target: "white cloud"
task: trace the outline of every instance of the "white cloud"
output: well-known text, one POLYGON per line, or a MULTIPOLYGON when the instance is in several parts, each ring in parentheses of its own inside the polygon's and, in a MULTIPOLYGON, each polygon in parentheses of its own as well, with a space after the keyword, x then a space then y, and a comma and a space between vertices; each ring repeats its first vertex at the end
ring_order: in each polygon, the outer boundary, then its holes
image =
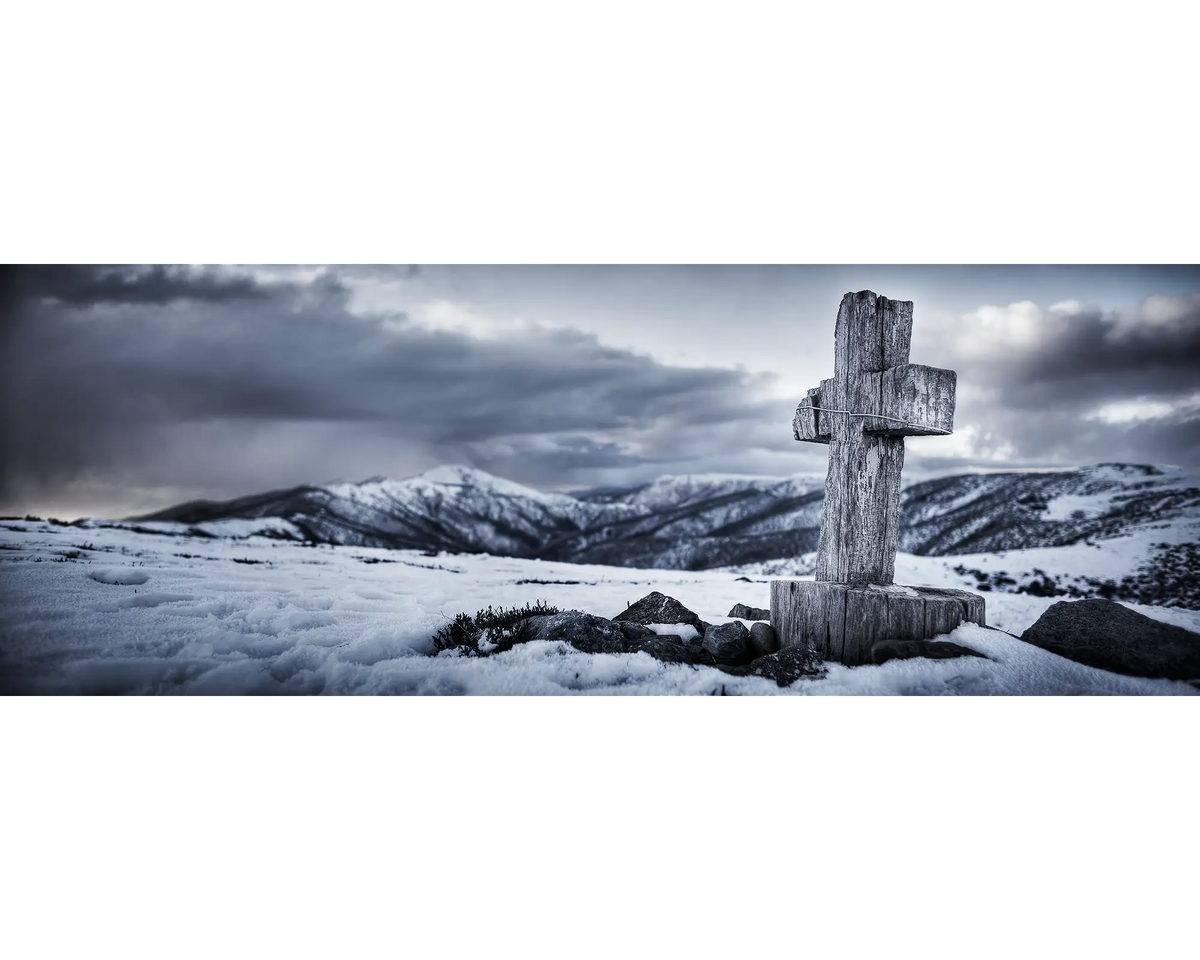
POLYGON ((1123 425, 1162 419, 1173 415, 1200 412, 1200 392, 1186 399, 1173 402, 1152 400, 1144 396, 1106 403, 1087 415, 1087 419, 1113 425, 1123 425))
POLYGON ((993 430, 985 430, 976 423, 956 424, 953 433, 947 436, 909 438, 906 442, 907 454, 913 457, 948 458, 968 460, 1005 461, 1013 457, 1016 452, 1013 445, 999 436, 993 430))
POLYGON ((948 356, 969 360, 978 360, 1000 355, 1033 351, 1042 343, 1062 333, 1068 322, 1069 315, 1063 309, 1067 302, 1057 304, 1047 312, 1031 301, 1019 301, 1006 306, 984 305, 970 313, 959 315, 935 312, 929 319, 916 327, 915 336, 919 341, 919 348, 933 356, 948 356))
POLYGON ((407 315, 409 322, 426 329, 462 334, 485 340, 494 340, 533 331, 549 331, 560 328, 541 322, 532 322, 520 316, 506 317, 495 317, 466 304, 446 299, 434 299, 409 308, 407 315))
POLYGON ((1172 328, 1190 322, 1200 310, 1200 294, 1189 296, 1179 296, 1173 297, 1154 295, 1148 297, 1135 309, 1116 312, 1109 318, 1112 324, 1109 334, 1109 339, 1120 339, 1140 330, 1159 330, 1172 328))

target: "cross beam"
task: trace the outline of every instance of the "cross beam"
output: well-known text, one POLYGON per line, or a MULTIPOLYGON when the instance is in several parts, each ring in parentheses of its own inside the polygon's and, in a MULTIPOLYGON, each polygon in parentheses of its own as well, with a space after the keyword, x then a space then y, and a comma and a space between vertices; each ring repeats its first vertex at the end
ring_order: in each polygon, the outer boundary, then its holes
POLYGON ((835 332, 835 375, 813 388, 799 405, 792 425, 796 440, 830 444, 830 452, 816 574, 818 582, 892 584, 898 539, 900 486, 905 436, 947 435, 952 431, 956 384, 955 371, 909 363, 913 302, 891 300, 868 291, 846 294, 840 303, 835 332))

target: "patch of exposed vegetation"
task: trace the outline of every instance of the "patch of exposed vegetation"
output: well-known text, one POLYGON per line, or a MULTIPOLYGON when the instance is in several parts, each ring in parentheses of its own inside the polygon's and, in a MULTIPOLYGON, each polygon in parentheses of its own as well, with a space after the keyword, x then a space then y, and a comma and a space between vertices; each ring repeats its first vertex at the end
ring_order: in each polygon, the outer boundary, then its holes
POLYGON ((974 588, 982 592, 996 591, 1046 597, 1064 596, 1076 599, 1099 598, 1151 605, 1179 606, 1190 609, 1200 609, 1200 544, 1190 542, 1178 544, 1160 543, 1155 545, 1160 552, 1132 573, 1120 579, 1061 575, 1055 578, 1038 567, 1020 581, 1003 571, 991 572, 959 565, 953 568, 958 575, 975 578, 974 588))
POLYGON ((517 644, 529 639, 524 621, 531 617, 558 614, 561 610, 541 600, 523 607, 497 608, 489 607, 476 613, 474 617, 461 613, 433 636, 433 645, 438 652, 445 650, 458 650, 469 656, 484 656, 510 649, 517 644))

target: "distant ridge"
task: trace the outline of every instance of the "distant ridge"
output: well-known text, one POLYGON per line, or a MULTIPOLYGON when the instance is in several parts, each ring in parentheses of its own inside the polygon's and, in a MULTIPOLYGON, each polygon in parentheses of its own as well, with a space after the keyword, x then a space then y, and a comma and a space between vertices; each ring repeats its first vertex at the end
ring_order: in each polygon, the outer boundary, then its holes
MULTIPOLYGON (((194 524, 278 518, 269 529, 318 542, 380 547, 471 552, 622 566, 703 569, 795 557, 816 550, 825 478, 814 475, 782 479, 726 475, 670 476, 632 487, 595 490, 574 496, 545 492, 463 465, 444 465, 401 481, 376 477, 357 483, 300 486, 221 502, 193 501, 137 518, 135 522, 194 524)), ((914 554, 945 555, 1046 547, 1122 536, 1135 531, 1159 530, 1165 542, 1195 541, 1200 523, 1200 479, 1174 468, 1129 464, 1103 464, 1071 471, 966 474, 915 483, 903 491, 900 549, 914 554)))

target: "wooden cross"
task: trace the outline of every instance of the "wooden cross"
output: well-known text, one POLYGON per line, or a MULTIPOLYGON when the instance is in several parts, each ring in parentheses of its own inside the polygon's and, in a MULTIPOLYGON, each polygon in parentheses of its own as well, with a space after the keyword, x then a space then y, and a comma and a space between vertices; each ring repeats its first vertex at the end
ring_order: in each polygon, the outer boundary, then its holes
POLYGON ((892 584, 899 531, 899 505, 905 436, 947 435, 952 432, 956 385, 955 371, 908 363, 912 326, 912 301, 892 301, 867 290, 843 296, 835 329, 835 375, 810 391, 798 407, 793 424, 795 439, 829 444, 830 452, 815 580, 852 584, 892 584))

